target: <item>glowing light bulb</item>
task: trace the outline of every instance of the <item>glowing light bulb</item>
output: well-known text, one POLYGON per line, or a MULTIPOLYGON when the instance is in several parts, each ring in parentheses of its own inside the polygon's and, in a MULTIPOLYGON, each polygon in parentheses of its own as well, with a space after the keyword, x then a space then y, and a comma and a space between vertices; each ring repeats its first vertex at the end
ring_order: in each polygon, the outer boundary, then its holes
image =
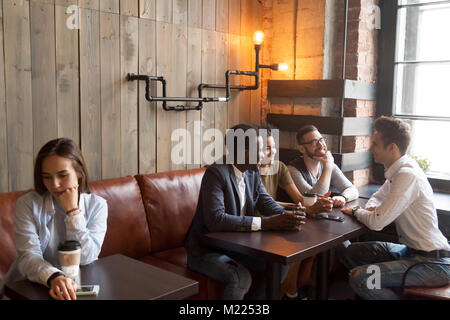
POLYGON ((278 70, 281 71, 287 71, 289 69, 288 64, 284 63, 282 63, 278 65, 278 70))
POLYGON ((261 45, 263 43, 264 39, 264 33, 261 31, 259 30, 255 32, 253 38, 255 44, 257 45, 261 45))

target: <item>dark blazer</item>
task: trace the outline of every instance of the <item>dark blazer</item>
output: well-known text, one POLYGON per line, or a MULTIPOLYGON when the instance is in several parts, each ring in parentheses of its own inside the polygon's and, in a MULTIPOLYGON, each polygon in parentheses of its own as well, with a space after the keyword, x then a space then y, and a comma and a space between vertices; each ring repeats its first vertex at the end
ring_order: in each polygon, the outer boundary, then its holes
POLYGON ((244 179, 246 186, 246 201, 245 216, 240 217, 240 203, 239 190, 232 164, 214 164, 207 168, 202 180, 197 208, 191 225, 186 237, 185 246, 188 254, 197 255, 217 251, 204 245, 201 240, 204 233, 226 231, 243 231, 250 232, 253 217, 256 207, 263 216, 268 216, 283 213, 284 208, 276 203, 267 192, 263 184, 261 183, 259 171, 251 171, 247 170, 244 174, 244 179))

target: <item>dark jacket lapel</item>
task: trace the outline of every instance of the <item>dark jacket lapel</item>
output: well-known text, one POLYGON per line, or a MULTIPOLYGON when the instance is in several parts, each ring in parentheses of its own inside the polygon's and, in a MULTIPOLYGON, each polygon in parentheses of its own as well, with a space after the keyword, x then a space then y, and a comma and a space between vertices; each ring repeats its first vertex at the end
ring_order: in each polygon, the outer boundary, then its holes
POLYGON ((245 215, 253 215, 254 210, 253 205, 253 192, 249 191, 254 189, 254 187, 252 183, 254 179, 250 179, 251 174, 247 169, 244 174, 244 179, 246 187, 246 193, 245 191, 246 197, 246 206, 245 215))
POLYGON ((229 177, 232 183, 232 185, 235 197, 237 199, 238 205, 237 210, 238 208, 238 215, 240 214, 240 210, 241 204, 239 188, 237 183, 236 176, 234 172, 233 166, 230 164, 228 165, 227 165, 229 172, 229 177))

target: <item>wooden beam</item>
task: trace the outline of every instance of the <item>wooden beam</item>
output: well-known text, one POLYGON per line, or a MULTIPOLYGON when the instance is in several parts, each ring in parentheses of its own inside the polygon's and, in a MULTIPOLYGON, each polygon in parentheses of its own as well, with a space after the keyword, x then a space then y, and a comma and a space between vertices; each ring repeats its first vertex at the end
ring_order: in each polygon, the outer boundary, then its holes
POLYGON ((373 118, 367 117, 360 118, 348 117, 341 118, 337 117, 314 116, 298 115, 268 114, 267 117, 267 121, 279 129, 285 131, 296 132, 303 126, 311 124, 317 127, 320 132, 324 134, 347 136, 364 135, 371 135, 373 127, 373 118))
POLYGON ((281 97, 339 97, 343 90, 343 82, 340 80, 268 80, 268 98, 281 97))
MULTIPOLYGON (((357 152, 353 153, 333 153, 334 161, 337 166, 344 172, 346 172, 368 168, 372 167, 372 156, 371 152, 357 152)), ((290 149, 279 149, 279 159, 288 166, 289 162, 301 156, 300 152, 298 150, 290 149)))
POLYGON ((339 98, 368 100, 376 100, 376 84, 351 80, 268 80, 268 98, 283 97, 318 97, 339 98))

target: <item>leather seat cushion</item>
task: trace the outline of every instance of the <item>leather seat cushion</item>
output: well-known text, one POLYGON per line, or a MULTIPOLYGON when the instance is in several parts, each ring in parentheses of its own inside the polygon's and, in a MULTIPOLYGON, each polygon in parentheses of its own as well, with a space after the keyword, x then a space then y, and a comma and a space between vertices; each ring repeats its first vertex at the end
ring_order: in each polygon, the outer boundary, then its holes
POLYGON ((445 300, 450 300, 450 283, 445 286, 435 288, 421 287, 405 287, 404 292, 404 294, 409 295, 434 299, 445 300))
POLYGON ((0 253, 0 282, 1 282, 16 258, 17 254, 15 247, 13 226, 15 206, 17 199, 31 190, 27 191, 13 192, 0 194, 0 202, 1 206, 0 217, 0 242, 1 246, 0 253))
POLYGON ((186 251, 184 247, 178 247, 178 248, 161 251, 153 254, 153 256, 162 260, 164 260, 176 265, 184 267, 187 267, 187 255, 186 251))
POLYGON ((150 251, 151 245, 150 237, 146 215, 142 202, 141 193, 136 180, 132 177, 126 177, 122 178, 104 180, 91 183, 91 191, 107 200, 108 208, 108 221, 107 230, 100 255, 100 258, 118 253, 134 258, 139 258, 148 255, 150 251))
POLYGON ((137 175, 136 178, 141 189, 145 209, 149 223, 152 247, 151 248, 152 253, 172 249, 182 246, 196 210, 199 194, 201 182, 205 169, 196 169, 194 170, 187 170, 144 175, 137 175))

